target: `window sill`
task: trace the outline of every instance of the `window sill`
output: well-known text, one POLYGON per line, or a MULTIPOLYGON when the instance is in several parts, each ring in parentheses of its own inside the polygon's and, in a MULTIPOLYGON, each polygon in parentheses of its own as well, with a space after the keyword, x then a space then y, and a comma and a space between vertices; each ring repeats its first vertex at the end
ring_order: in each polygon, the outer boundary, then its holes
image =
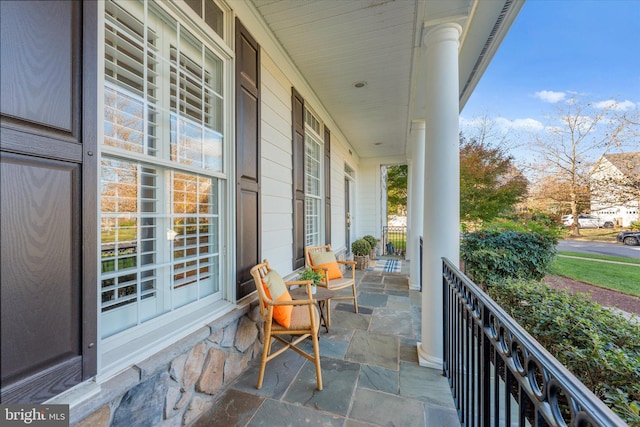
POLYGON ((96 379, 98 383, 105 381, 125 369, 153 357, 171 357, 170 354, 163 355, 163 351, 173 354, 180 351, 182 347, 186 348, 199 340, 206 339, 210 332, 209 324, 228 313, 241 307, 226 301, 220 300, 212 304, 209 304, 194 310, 187 310, 178 317, 172 318, 170 322, 164 325, 147 331, 136 339, 129 339, 121 343, 110 341, 109 345, 103 346, 101 357, 100 369, 96 379))

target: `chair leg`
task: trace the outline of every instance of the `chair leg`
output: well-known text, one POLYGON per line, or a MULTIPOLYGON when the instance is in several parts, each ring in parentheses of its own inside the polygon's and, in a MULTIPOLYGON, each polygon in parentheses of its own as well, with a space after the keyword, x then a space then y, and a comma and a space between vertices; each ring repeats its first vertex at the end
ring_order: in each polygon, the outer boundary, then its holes
POLYGON ((260 365, 259 376, 257 385, 257 389, 261 389, 263 382, 266 365, 267 361, 268 353, 270 349, 270 345, 271 337, 268 337, 268 342, 265 336, 265 342, 263 346, 263 350, 260 365))
POLYGON ((271 332, 271 325, 268 323, 264 323, 264 338, 263 349, 261 359, 257 389, 261 389, 263 382, 264 376, 267 360, 271 350, 272 339, 271 332))
POLYGON ((331 299, 328 299, 326 302, 327 317, 326 319, 327 325, 326 323, 327 328, 330 328, 331 326, 331 299))
POLYGON ((356 290, 355 281, 354 284, 352 286, 353 295, 354 307, 354 312, 357 313, 358 313, 358 306, 357 301, 356 290))
POLYGON ((320 358, 318 340, 318 332, 312 332, 312 338, 314 351, 316 371, 317 383, 317 388, 320 392, 323 388, 320 358))

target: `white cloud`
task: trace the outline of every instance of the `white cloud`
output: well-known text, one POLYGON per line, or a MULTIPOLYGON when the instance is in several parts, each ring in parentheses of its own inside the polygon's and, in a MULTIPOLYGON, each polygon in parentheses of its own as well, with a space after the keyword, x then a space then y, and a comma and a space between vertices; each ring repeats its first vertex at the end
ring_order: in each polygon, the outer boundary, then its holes
POLYGON ((552 103, 556 103, 564 100, 567 94, 564 92, 559 92, 543 90, 544 91, 539 91, 534 94, 534 98, 535 97, 545 102, 552 103))
POLYGON ((544 129, 544 125, 540 121, 530 118, 524 118, 511 120, 504 118, 500 117, 495 119, 496 124, 505 131, 511 129, 519 131, 535 132, 540 131, 544 129))
POLYGON ((483 123, 484 119, 481 117, 476 117, 469 119, 466 118, 462 116, 460 116, 459 121, 460 127, 463 128, 476 128, 480 127, 483 123))
POLYGON ((606 100, 594 103, 593 106, 599 109, 610 109, 620 111, 627 111, 631 109, 635 108, 636 104, 634 102, 627 100, 620 102, 610 99, 611 100, 606 100))

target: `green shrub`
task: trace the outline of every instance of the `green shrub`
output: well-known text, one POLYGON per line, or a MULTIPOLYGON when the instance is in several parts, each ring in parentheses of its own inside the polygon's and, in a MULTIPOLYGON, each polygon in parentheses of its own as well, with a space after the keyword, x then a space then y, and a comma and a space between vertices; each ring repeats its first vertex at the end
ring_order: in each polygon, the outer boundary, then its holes
POLYGON ((640 373, 640 326, 588 300, 585 296, 558 290, 531 280, 507 280, 488 287, 488 292, 495 301, 597 396, 630 425, 640 426, 640 373))
POLYGON ((310 268, 308 268, 300 274, 300 276, 299 280, 309 280, 313 281, 313 286, 316 286, 320 284, 323 278, 323 274, 320 273, 315 271, 310 268))
POLYGON ((365 240, 369 243, 372 249, 376 247, 377 245, 377 240, 374 236, 370 235, 366 235, 362 238, 365 240))
POLYGON ((483 225, 482 229, 489 231, 512 231, 524 233, 535 233, 553 240, 555 245, 557 243, 557 239, 563 235, 564 227, 561 223, 549 220, 542 216, 541 217, 533 216, 528 220, 524 220, 516 221, 504 218, 499 218, 483 225))
POLYGON ((361 238, 362 239, 358 239, 353 242, 351 248, 354 255, 359 256, 364 256, 369 255, 371 251, 371 247, 369 243, 365 240, 361 238))
POLYGON ((633 231, 640 231, 640 221, 635 221, 631 223, 629 228, 633 231))
POLYGON ((556 252, 555 246, 558 240, 554 237, 534 232, 527 232, 507 230, 499 231, 488 229, 465 234, 461 243, 461 257, 464 262, 465 272, 471 276, 475 282, 483 285, 509 278, 517 278, 541 280, 548 271, 555 258, 556 252))

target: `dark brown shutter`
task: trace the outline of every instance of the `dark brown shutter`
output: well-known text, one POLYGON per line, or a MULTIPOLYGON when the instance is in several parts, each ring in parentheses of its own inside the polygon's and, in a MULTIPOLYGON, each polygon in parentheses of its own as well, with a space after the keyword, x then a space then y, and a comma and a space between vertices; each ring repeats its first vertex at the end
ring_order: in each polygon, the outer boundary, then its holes
POLYGON ((260 186, 260 47, 240 22, 236 18, 236 180, 237 186, 236 199, 236 281, 236 298, 240 299, 256 289, 249 270, 261 261, 260 186))
POLYGON ((1 26, 0 150, 1 258, 0 284, 1 294, 1 403, 40 403, 96 374, 97 274, 97 131, 97 2, 1 2, 0 4, 1 26))
POLYGON ((325 244, 331 244, 331 139, 329 130, 325 125, 324 130, 324 164, 325 196, 325 244))
POLYGON ((292 87, 292 127, 293 161, 292 165, 293 175, 293 268, 294 270, 304 266, 305 226, 305 199, 304 176, 304 158, 305 154, 304 133, 304 100, 296 90, 292 87))

